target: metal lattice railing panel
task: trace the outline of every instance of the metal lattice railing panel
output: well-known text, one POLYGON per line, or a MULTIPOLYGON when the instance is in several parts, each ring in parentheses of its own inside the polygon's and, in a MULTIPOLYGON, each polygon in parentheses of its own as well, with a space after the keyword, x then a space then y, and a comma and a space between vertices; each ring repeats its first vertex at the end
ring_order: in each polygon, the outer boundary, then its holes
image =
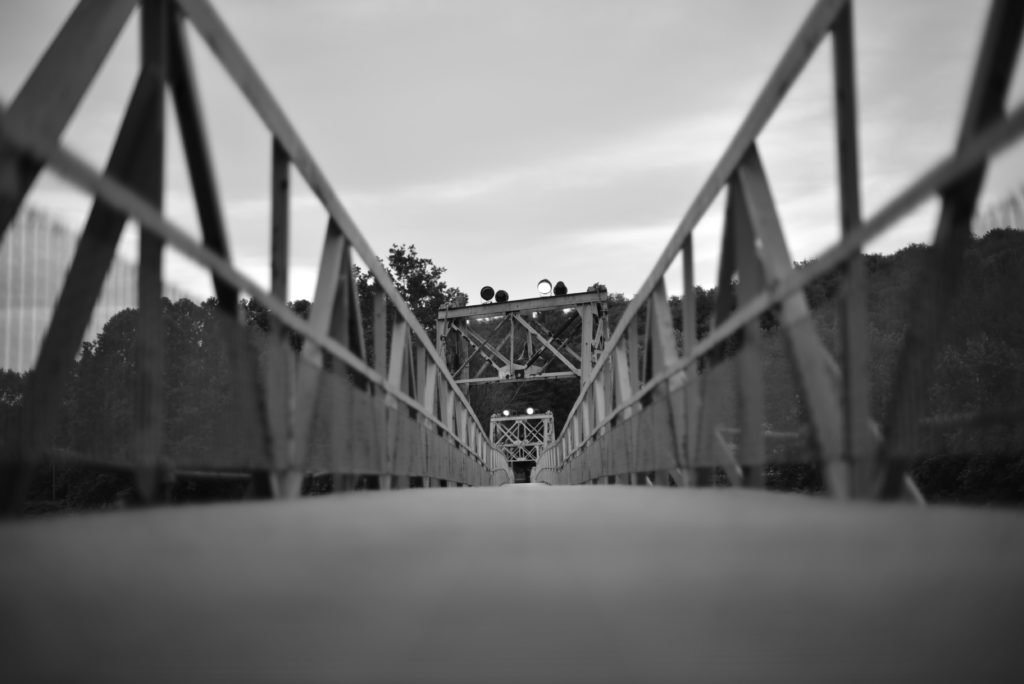
MULTIPOLYGON (((165 344, 166 319, 159 262, 165 249, 173 249, 210 271, 217 295, 216 316, 225 324, 210 324, 230 350, 221 369, 231 390, 221 396, 231 410, 244 409, 249 434, 265 449, 250 449, 243 467, 270 474, 271 488, 280 494, 297 495, 303 476, 319 468, 340 474, 356 472, 380 475, 382 485, 414 478, 473 484, 510 482, 511 472, 500 451, 490 444, 458 385, 295 130, 226 26, 206 0, 82 0, 12 104, 0 109, 0 231, 6 231, 39 171, 45 167, 95 197, 95 204, 69 268, 23 396, 3 416, 0 501, 7 510, 17 510, 35 468, 60 446, 70 407, 60 401, 78 371, 77 354, 127 216, 137 221, 142 231, 129 385, 117 389, 129 410, 107 448, 99 443, 89 459, 109 462, 115 441, 131 446, 116 464, 134 471, 143 499, 153 495, 159 479, 188 461, 189 468, 223 469, 231 440, 195 446, 188 458, 174 449, 173 415, 189 409, 167 367, 177 359, 165 344), (232 262, 184 26, 188 24, 204 39, 265 126, 272 163, 272 282, 269 292, 244 275, 232 262), (61 146, 60 134, 135 6, 141 7, 142 50, 139 76, 106 170, 97 170, 61 146), (315 296, 307 319, 291 309, 286 301, 289 190, 287 180, 291 168, 302 176, 329 216, 315 296), (165 88, 173 97, 200 222, 201 241, 161 213, 165 88), (394 323, 378 315, 364 328, 350 271, 354 254, 364 262, 377 283, 375 309, 395 311, 394 323), (237 323, 244 292, 268 323, 258 344, 237 323), (330 420, 325 424, 323 411, 336 411, 330 420)), ((211 411, 229 425, 233 418, 219 409, 211 411)))
POLYGON ((554 415, 549 411, 541 414, 492 415, 490 419, 490 438, 492 443, 504 452, 509 462, 528 461, 536 461, 543 450, 551 446, 554 440, 554 415))
POLYGON ((707 483, 718 474, 738 485, 761 485, 767 465, 806 459, 821 464, 826 489, 836 497, 887 497, 918 493, 905 472, 906 461, 920 453, 932 421, 925 420, 927 391, 937 371, 938 341, 956 291, 978 194, 988 160, 1024 133, 1024 106, 1003 110, 1024 24, 1024 4, 1010 0, 993 2, 954 150, 869 218, 861 217, 855 55, 852 25, 853 3, 847 0, 821 0, 813 7, 646 280, 614 329, 557 442, 541 456, 533 476, 537 481, 567 483, 621 480, 689 485, 707 483), (839 173, 840 239, 813 262, 794 269, 757 144, 757 137, 821 43, 831 36, 839 173), (887 409, 873 411, 869 376, 871 345, 863 246, 923 202, 937 194, 943 205, 936 239, 923 266, 893 375, 887 409), (696 226, 722 192, 728 201, 711 331, 698 337, 694 275, 696 226), (810 308, 807 293, 826 277, 835 279, 842 294, 832 318, 838 322, 836 338, 825 340, 810 308), (677 343, 665 287, 666 271, 681 256, 683 270, 682 326, 677 343), (771 317, 777 327, 763 330, 762 317, 771 317))

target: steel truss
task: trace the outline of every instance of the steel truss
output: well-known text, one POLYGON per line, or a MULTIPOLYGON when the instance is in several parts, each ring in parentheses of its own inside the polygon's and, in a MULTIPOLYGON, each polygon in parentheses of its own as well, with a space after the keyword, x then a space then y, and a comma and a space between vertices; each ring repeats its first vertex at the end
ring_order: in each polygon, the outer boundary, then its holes
POLYGON ((554 419, 550 410, 542 414, 523 414, 507 416, 492 415, 490 421, 490 441, 497 447, 503 450, 507 461, 511 462, 522 461, 536 462, 540 453, 554 442, 554 419))
POLYGON ((446 360, 459 385, 578 378, 582 384, 589 379, 595 361, 603 349, 607 334, 607 292, 598 291, 519 300, 441 310, 437 319, 437 350, 446 360), (538 312, 560 310, 574 314, 552 332, 535 317, 538 312), (482 332, 474 328, 474 323, 490 322, 499 319, 497 324, 482 332), (482 361, 474 372, 473 361, 482 361))

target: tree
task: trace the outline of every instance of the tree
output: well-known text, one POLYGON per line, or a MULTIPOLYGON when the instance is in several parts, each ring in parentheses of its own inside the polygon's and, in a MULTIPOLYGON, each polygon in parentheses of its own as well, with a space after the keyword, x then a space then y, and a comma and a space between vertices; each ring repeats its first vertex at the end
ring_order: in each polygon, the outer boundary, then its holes
POLYGON ((15 434, 21 421, 22 403, 29 372, 21 373, 8 369, 0 370, 0 457, 4 456, 6 451, 13 447, 15 434))
MULTIPOLYGON (((431 259, 418 255, 415 245, 393 244, 389 250, 387 262, 379 260, 413 314, 433 340, 437 313, 443 306, 456 304, 466 296, 457 287, 449 287, 442 277, 446 269, 436 265, 431 259)), ((357 284, 365 328, 371 325, 372 293, 371 274, 355 268, 357 284)))
MULTIPOLYGON (((240 305, 244 314, 244 318, 249 329, 265 333, 270 331, 272 318, 268 309, 255 299, 242 299, 240 305)), ((288 302, 288 307, 302 318, 308 320, 311 308, 311 304, 307 299, 288 302)), ((289 331, 290 345, 297 351, 301 350, 304 337, 294 331, 289 331)), ((216 306, 217 302, 216 298, 210 298, 203 306, 216 306)))

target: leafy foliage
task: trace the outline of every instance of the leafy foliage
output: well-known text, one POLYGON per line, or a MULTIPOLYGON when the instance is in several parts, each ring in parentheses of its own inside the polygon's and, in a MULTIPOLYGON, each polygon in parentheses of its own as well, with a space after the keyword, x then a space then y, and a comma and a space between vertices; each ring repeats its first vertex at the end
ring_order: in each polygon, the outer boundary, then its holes
MULTIPOLYGON (((924 404, 918 408, 925 418, 924 455, 913 466, 914 477, 928 499, 976 502, 1024 502, 1024 429, 1019 418, 1024 411, 1024 308, 1019 304, 1024 287, 1024 233, 1003 228, 972 239, 964 255, 963 279, 955 299, 944 315, 944 330, 924 404)), ((926 266, 929 247, 911 244, 891 256, 866 255, 868 295, 868 337, 871 374, 871 414, 884 425, 890 409, 900 354, 921 271, 926 266)), ((839 355, 839 305, 842 295, 839 273, 831 273, 811 284, 807 291, 816 329, 833 353, 839 355)), ((797 395, 790 375, 769 385, 769 392, 779 392, 779 383, 785 384, 787 394, 797 395)), ((768 398, 769 412, 778 411, 780 402, 768 398)), ((770 332, 766 344, 774 343, 770 332)), ((782 362, 775 363, 776 375, 782 362)), ((774 370, 769 362, 766 372, 774 370)))
MULTIPOLYGON (((387 261, 380 261, 414 316, 433 340, 437 313, 443 306, 465 301, 465 295, 457 288, 448 286, 442 278, 447 269, 436 265, 431 259, 419 255, 415 245, 393 244, 389 250, 387 261)), ((373 279, 370 272, 355 268, 356 278, 364 325, 369 325, 372 318, 372 307, 373 279)))

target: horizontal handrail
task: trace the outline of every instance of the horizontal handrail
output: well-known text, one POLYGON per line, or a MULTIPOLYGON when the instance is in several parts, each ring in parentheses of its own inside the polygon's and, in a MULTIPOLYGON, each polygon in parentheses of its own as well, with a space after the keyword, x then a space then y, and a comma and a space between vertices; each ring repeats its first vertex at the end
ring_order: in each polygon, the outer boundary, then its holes
POLYGON ((378 262, 377 256, 352 219, 301 139, 253 65, 208 0, 174 0, 183 10, 194 27, 207 43, 226 71, 240 88, 256 112, 287 153, 290 160, 319 199, 346 239, 359 255, 400 316, 410 325, 411 329, 450 386, 456 390, 459 401, 468 409, 473 420, 482 432, 483 427, 471 409, 468 400, 460 390, 445 363, 438 354, 426 332, 416 319, 398 291, 386 269, 378 262))
MULTIPOLYGON (((439 427, 447 428, 442 421, 427 412, 421 402, 390 384, 388 380, 338 341, 316 330, 303 318, 290 309, 287 304, 265 291, 250 278, 233 267, 227 260, 206 248, 189 236, 184 228, 167 219, 152 205, 128 187, 109 176, 94 171, 89 164, 57 143, 34 132, 31 127, 10 122, 5 104, 0 101, 0 137, 13 147, 47 165, 61 177, 104 200, 107 204, 136 219, 148 230, 210 270, 218 277, 250 295, 277 317, 282 324, 300 334, 356 371, 364 378, 439 427)), ((465 442, 453 435, 457 442, 468 448, 465 442)), ((475 414, 470 414, 478 425, 475 414)))
MULTIPOLYGON (((819 0, 807 17, 766 83, 718 162, 691 203, 646 279, 627 306, 595 365, 596 369, 607 363, 616 346, 620 344, 630 324, 638 315, 657 285, 662 282, 665 273, 677 257, 685 242, 695 229, 723 187, 735 172, 745 153, 754 142, 789 89, 809 61, 821 40, 827 35, 840 11, 847 6, 849 0, 819 0)), ((580 396, 569 413, 574 414, 596 378, 595 374, 581 388, 580 396)), ((743 323, 733 323, 732 327, 737 330, 743 323)), ((768 293, 763 293, 764 300, 769 301, 768 293)))
MULTIPOLYGON (((1003 120, 988 129, 971 142, 963 153, 955 153, 936 163, 881 208, 868 220, 860 224, 840 242, 800 268, 743 304, 699 341, 693 350, 653 377, 631 398, 630 405, 638 403, 671 377, 684 371, 726 340, 788 297, 802 290, 815 280, 833 271, 850 258, 858 254, 860 249, 935 193, 954 184, 977 167, 985 158, 1004 148, 1024 133, 1024 105, 1019 105, 1003 120)), ((628 326, 628 307, 611 338, 621 339, 624 329, 628 326)), ((592 377, 584 386, 569 414, 576 411, 593 381, 592 377)), ((614 348, 611 341, 595 366, 601 366, 614 348)), ((595 428, 595 432, 629 406, 618 409, 595 428)))
POLYGON ((635 318, 646 301, 678 255, 684 244, 705 214, 720 191, 735 171, 744 155, 768 121, 787 91, 811 57, 817 45, 827 33, 839 12, 847 5, 848 0, 819 0, 804 23, 766 84, 761 91, 731 142, 689 207, 648 276, 628 305, 606 345, 606 352, 599 357, 598 364, 605 363, 607 355, 622 339, 629 321, 635 318))

